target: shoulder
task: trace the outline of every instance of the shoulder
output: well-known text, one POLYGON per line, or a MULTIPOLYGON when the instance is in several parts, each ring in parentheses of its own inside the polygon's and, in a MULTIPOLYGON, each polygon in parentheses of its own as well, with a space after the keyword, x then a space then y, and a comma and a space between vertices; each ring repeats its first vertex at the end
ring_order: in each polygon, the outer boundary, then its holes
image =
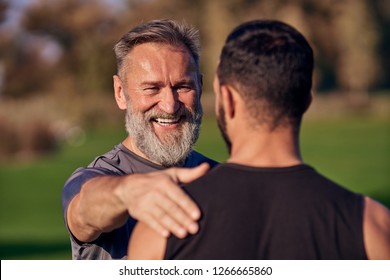
POLYGON ((158 171, 163 169, 163 167, 148 160, 139 156, 127 148, 123 144, 119 144, 110 151, 96 158, 88 167, 97 168, 104 168, 112 171, 116 174, 123 175, 127 174, 140 173, 144 173, 149 172, 158 171))
POLYGON ((88 167, 86 168, 79 168, 72 173, 72 174, 65 183, 65 187, 69 185, 80 183, 82 184, 83 183, 88 180, 98 176, 113 175, 116 173, 111 170, 104 168, 100 167, 96 167, 90 168, 92 167, 88 167))
POLYGON ((116 170, 114 171, 120 170, 119 168, 121 165, 121 160, 122 156, 120 156, 124 153, 121 148, 121 145, 117 145, 111 150, 107 152, 106 153, 96 157, 88 166, 88 168, 104 168, 110 170, 116 170))
POLYGON ((205 162, 209 164, 211 168, 215 167, 218 163, 218 162, 207 157, 195 151, 192 151, 185 163, 185 167, 194 167, 200 165, 200 164, 205 162))
POLYGON ((190 195, 198 204, 200 203, 199 199, 210 199, 213 197, 212 193, 218 193, 220 189, 224 189, 231 180, 230 179, 235 176, 232 171, 227 168, 225 168, 225 164, 222 163, 217 165, 206 173, 206 174, 187 184, 183 186, 184 191, 190 195))
POLYGON ((76 169, 66 181, 64 185, 63 192, 63 197, 68 203, 80 190, 82 185, 87 181, 94 178, 99 176, 112 175, 116 175, 121 174, 120 170, 116 166, 115 162, 113 162, 115 156, 118 152, 118 146, 112 150, 107 153, 100 156, 96 157, 94 161, 89 164, 88 167, 83 167, 76 169))
POLYGON ((364 241, 367 255, 369 259, 390 259, 390 210, 383 205, 376 201, 368 197, 365 197, 364 218, 363 228, 364 232, 364 241))
POLYGON ((350 190, 346 187, 340 184, 319 172, 312 167, 308 165, 304 165, 302 171, 305 172, 301 174, 297 174, 297 182, 301 182, 306 186, 313 189, 314 192, 319 194, 318 195, 321 199, 325 198, 333 200, 338 200, 342 203, 349 201, 362 205, 362 195, 354 192, 350 190))

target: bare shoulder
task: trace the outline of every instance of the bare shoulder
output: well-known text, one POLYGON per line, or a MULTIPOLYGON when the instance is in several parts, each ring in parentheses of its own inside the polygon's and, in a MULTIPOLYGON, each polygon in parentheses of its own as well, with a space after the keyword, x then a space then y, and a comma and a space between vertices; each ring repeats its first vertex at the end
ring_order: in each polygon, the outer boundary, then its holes
POLYGON ((128 252, 128 259, 137 260, 161 260, 164 258, 166 243, 166 238, 161 236, 145 224, 141 222, 138 222, 135 227, 132 233, 129 241, 128 252))
POLYGON ((364 224, 363 223, 364 241, 367 255, 369 259, 390 259, 390 210, 383 205, 376 201, 368 197, 365 197, 364 224))

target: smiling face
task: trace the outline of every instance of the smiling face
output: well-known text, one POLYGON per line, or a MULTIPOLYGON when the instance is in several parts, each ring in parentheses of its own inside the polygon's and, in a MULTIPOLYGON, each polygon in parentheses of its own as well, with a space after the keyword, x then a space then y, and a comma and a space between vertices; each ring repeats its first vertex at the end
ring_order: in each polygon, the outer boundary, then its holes
POLYGON ((190 152, 198 136, 202 113, 200 101, 201 84, 199 71, 194 60, 186 48, 179 46, 175 47, 164 44, 154 43, 147 43, 136 46, 126 57, 126 67, 121 78, 121 89, 126 99, 126 107, 127 111, 126 118, 126 127, 130 137, 131 145, 136 147, 143 156, 161 165, 168 166, 181 165, 190 152))

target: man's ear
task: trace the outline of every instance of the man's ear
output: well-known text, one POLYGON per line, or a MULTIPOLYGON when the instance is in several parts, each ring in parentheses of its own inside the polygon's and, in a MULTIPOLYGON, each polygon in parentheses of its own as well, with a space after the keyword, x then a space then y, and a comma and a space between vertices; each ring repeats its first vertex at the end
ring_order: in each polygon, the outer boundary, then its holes
POLYGON ((125 110, 127 109, 127 105, 123 84, 118 75, 114 75, 113 78, 113 83, 115 99, 119 108, 123 110, 125 110))
POLYGON ((234 89, 228 85, 221 85, 220 88, 220 96, 222 104, 223 104, 226 116, 224 117, 229 118, 234 118, 236 111, 236 102, 234 96, 234 89))

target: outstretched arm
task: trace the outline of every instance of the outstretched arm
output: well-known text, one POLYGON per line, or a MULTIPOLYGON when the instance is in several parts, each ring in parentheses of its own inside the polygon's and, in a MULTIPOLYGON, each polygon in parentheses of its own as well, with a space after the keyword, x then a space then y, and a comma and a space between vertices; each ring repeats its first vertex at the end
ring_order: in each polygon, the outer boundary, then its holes
POLYGON ((369 259, 390 259, 390 211, 386 207, 374 200, 370 198, 366 197, 365 199, 364 222, 363 227, 364 237, 364 241, 367 255, 369 259))
POLYGON ((162 236, 168 237, 171 232, 181 239, 189 233, 196 233, 198 229, 197 221, 200 216, 200 210, 178 185, 182 183, 188 183, 205 174, 210 167, 205 163, 195 168, 171 168, 166 170, 144 174, 134 174, 123 176, 103 176, 94 178, 86 182, 82 187, 80 193, 73 198, 67 209, 67 220, 69 228, 74 236, 82 242, 90 242, 98 238, 101 233, 111 231, 123 225, 127 220, 129 214, 134 218, 145 223, 162 236))

